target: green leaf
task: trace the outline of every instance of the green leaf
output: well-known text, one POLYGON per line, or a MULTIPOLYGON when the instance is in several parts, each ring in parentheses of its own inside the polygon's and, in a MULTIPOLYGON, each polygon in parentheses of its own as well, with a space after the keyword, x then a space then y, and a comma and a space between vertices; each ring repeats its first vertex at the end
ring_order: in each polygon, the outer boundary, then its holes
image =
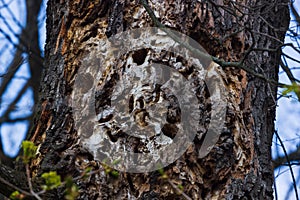
POLYGON ((106 168, 105 166, 104 171, 106 175, 110 173, 111 171, 111 169, 107 167, 106 168))
POLYGON ((49 190, 54 189, 60 186, 61 184, 61 178, 55 171, 51 171, 47 173, 43 173, 42 176, 42 177, 45 181, 45 185, 42 186, 44 190, 49 190))
POLYGON ((294 92, 299 98, 300 94, 300 85, 298 85, 298 84, 294 82, 294 83, 291 84, 293 85, 285 85, 285 89, 283 89, 282 94, 283 95, 287 95, 289 93, 294 92))
POLYGON ((35 146, 33 142, 29 141, 23 141, 22 144, 23 154, 23 158, 22 156, 23 161, 25 164, 29 163, 30 159, 34 158, 36 155, 37 150, 37 146, 35 146))
POLYGON ((121 159, 117 159, 113 161, 112 164, 112 165, 116 165, 120 163, 121 161, 121 159))
POLYGON ((114 177, 117 178, 119 176, 119 172, 115 170, 113 170, 109 173, 114 177))
POLYGON ((164 169, 163 168, 159 168, 158 171, 161 175, 165 174, 164 169))

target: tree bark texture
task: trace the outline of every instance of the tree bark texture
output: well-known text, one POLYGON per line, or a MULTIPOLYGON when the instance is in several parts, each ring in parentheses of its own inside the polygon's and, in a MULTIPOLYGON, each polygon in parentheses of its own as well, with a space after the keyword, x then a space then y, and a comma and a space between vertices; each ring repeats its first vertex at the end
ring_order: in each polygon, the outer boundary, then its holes
MULTIPOLYGON (((40 146, 38 157, 32 163, 31 168, 34 178, 49 170, 56 171, 64 178, 68 175, 74 177, 78 176, 89 166, 95 170, 103 168, 83 146, 74 126, 74 120, 69 102, 76 75, 80 67, 81 60, 93 47, 97 46, 97 40, 128 30, 155 25, 139 1, 116 0, 112 1, 64 0, 57 1, 49 0, 47 11, 47 38, 45 50, 46 63, 41 87, 40 108, 31 140, 40 146)), ((199 82, 198 99, 202 106, 200 124, 202 133, 197 133, 192 146, 176 161, 163 169, 174 184, 183 186, 183 192, 193 199, 273 199, 273 173, 271 159, 271 145, 274 126, 277 87, 238 68, 227 67, 221 69, 228 94, 225 98, 228 103, 225 125, 217 143, 206 157, 199 159, 197 150, 201 144, 207 128, 205 120, 210 115, 210 102, 204 85, 199 82)), ((217 1, 171 0, 167 1, 149 0, 148 3, 161 23, 191 37, 202 45, 209 54, 230 61, 239 61, 247 54, 244 64, 254 71, 263 74, 267 79, 278 80, 278 65, 280 57, 280 49, 289 20, 288 2, 283 0, 272 2, 266 0, 248 1, 217 1), (254 49, 249 53, 248 48, 254 49)), ((183 199, 168 182, 164 181, 158 172, 150 172, 145 174, 122 173, 116 178, 104 173, 93 174, 89 179, 75 181, 80 191, 79 199, 183 199)), ((112 87, 119 78, 117 72, 107 71, 110 80, 103 83, 102 90, 97 97, 96 107, 101 107, 109 101, 112 87)), ((170 57, 176 60, 176 56, 169 53, 159 54, 148 50, 147 54, 151 59, 172 66, 170 57)), ((124 65, 128 59, 143 63, 143 51, 138 54, 129 53, 115 63, 117 67, 124 65)), ((63 199, 63 188, 49 193, 47 198, 63 199)), ((142 145, 135 141, 127 140, 128 144, 139 151, 142 145)), ((102 66, 102 71, 106 70, 108 66, 102 66)))

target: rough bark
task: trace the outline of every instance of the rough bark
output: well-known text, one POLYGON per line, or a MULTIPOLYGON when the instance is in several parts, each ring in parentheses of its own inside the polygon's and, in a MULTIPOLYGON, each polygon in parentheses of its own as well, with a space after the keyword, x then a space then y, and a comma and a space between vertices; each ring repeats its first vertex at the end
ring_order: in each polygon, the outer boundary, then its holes
MULTIPOLYGON (((153 26, 153 22, 138 1, 107 1, 63 0, 59 1, 49 0, 47 11, 47 29, 46 62, 40 102, 42 106, 36 121, 36 128, 31 140, 40 145, 39 156, 32 164, 33 177, 53 169, 65 178, 68 174, 74 177, 80 175, 89 165, 95 169, 103 168, 88 151, 82 148, 80 139, 74 127, 74 121, 69 103, 73 84, 82 59, 96 43, 97 39, 135 28, 153 26)), ((271 142, 274 129, 276 87, 240 69, 232 68, 224 68, 224 79, 228 93, 226 99, 228 103, 225 126, 217 143, 206 157, 199 159, 197 150, 202 142, 201 133, 197 133, 192 147, 179 159, 164 169, 171 181, 182 185, 186 194, 193 199, 272 199, 273 170, 271 164, 271 142)), ((245 59, 245 65, 257 72, 261 73, 269 79, 278 80, 277 74, 280 50, 276 50, 283 40, 288 21, 288 13, 287 2, 283 1, 272 3, 264 0, 247 2, 242 1, 234 7, 232 2, 211 1, 149 1, 149 5, 154 10, 162 24, 189 36, 201 44, 211 55, 221 57, 228 61, 239 61, 250 47, 254 48, 274 49, 269 51, 263 50, 252 51, 245 59)), ((104 173, 97 173, 87 180, 80 180, 76 182, 80 190, 80 199, 183 199, 181 195, 176 193, 170 184, 164 181, 157 171, 143 174, 121 173, 116 179, 104 173)), ((209 95, 199 82, 199 101, 202 106, 202 121, 210 115, 210 100, 201 97, 209 95)), ((109 89, 115 85, 114 81, 103 87, 103 89, 98 97, 99 107, 111 98, 109 89)), ((170 64, 165 59, 174 56, 167 53, 158 55, 149 50, 150 57, 155 61, 170 64)), ((62 189, 49 193, 47 198, 63 199, 62 189)), ((123 59, 118 60, 116 65, 122 65, 132 56, 136 63, 141 62, 128 53, 123 59)), ((108 75, 117 81, 118 77, 108 70, 108 75)), ((206 130, 206 123, 202 122, 199 126, 206 130)), ((129 141, 131 146, 136 145, 135 141, 129 141)), ((135 149, 140 150, 138 144, 135 149)), ((103 71, 108 66, 103 66, 103 71)))

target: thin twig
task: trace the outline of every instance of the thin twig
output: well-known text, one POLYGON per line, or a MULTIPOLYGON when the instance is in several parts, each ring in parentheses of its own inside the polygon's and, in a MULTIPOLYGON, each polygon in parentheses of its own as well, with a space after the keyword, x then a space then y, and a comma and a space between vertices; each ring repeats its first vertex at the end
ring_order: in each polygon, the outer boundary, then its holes
POLYGON ((284 145, 277 131, 275 131, 275 134, 279 141, 282 148, 287 161, 288 165, 291 175, 293 181, 293 185, 294 187, 296 199, 299 200, 297 189, 296 183, 294 175, 291 164, 289 158, 289 157, 286 150, 284 145))
POLYGON ((18 191, 27 196, 32 196, 32 194, 24 190, 23 190, 20 188, 12 184, 1 177, 0 176, 0 181, 6 185, 18 191))
POLYGON ((37 199, 40 200, 42 200, 40 196, 36 193, 34 192, 31 180, 29 165, 30 164, 26 164, 26 170, 27 180, 30 191, 30 192, 32 195, 33 196, 37 199))
POLYGON ((273 36, 269 35, 269 34, 256 31, 252 31, 252 32, 260 35, 265 36, 278 42, 282 45, 284 43, 282 41, 273 36))
POLYGON ((182 191, 169 179, 167 179, 168 183, 171 185, 174 190, 176 190, 176 192, 180 194, 187 200, 192 200, 187 194, 182 191))
MULTIPOLYGON (((285 65, 281 59, 280 64, 280 65, 285 72, 291 82, 294 83, 297 81, 298 82, 300 82, 298 79, 296 79, 291 71, 288 66, 285 65)), ((283 56, 283 58, 285 61, 286 64, 286 60, 283 56)))
POLYGON ((288 55, 283 52, 283 54, 282 52, 283 56, 287 57, 289 59, 298 63, 300 63, 300 60, 294 58, 288 55))

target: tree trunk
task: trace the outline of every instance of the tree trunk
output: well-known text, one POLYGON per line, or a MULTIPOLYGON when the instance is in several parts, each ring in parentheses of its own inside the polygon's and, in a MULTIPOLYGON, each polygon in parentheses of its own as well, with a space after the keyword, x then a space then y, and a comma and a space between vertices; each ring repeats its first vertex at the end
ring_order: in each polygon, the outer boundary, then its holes
MULTIPOLYGON (((224 127, 220 127, 216 144, 209 147, 210 152, 200 157, 199 149, 204 145, 209 123, 212 119, 213 97, 208 90, 209 84, 195 78, 194 90, 198 105, 191 104, 191 108, 199 108, 199 124, 191 124, 197 128, 191 146, 176 160, 163 168, 163 172, 154 171, 142 173, 130 173, 121 171, 117 177, 103 171, 105 167, 104 163, 88 145, 84 138, 90 138, 90 142, 94 141, 91 129, 78 129, 78 118, 71 104, 78 96, 74 96, 74 85, 78 86, 75 79, 91 67, 86 64, 95 65, 101 62, 95 53, 95 49, 106 48, 98 41, 107 37, 112 38, 119 33, 137 28, 155 26, 154 22, 139 1, 89 1, 85 0, 77 1, 60 0, 60 2, 49 0, 47 11, 47 37, 45 53, 46 61, 42 82, 40 102, 41 106, 31 140, 40 145, 38 157, 32 162, 31 169, 34 177, 40 176, 43 172, 56 171, 64 178, 68 175, 76 177, 83 173, 88 166, 100 171, 87 179, 76 180, 80 194, 79 199, 183 199, 185 195, 193 199, 273 199, 273 173, 271 159, 271 144, 274 126, 277 86, 256 76, 255 73, 261 74, 269 80, 278 81, 277 73, 280 56, 280 49, 289 20, 287 1, 281 0, 273 4, 266 0, 245 2, 217 1, 181 1, 177 0, 163 1, 148 1, 150 7, 160 22, 168 27, 192 38, 200 44, 209 54, 231 62, 243 60, 243 66, 248 68, 244 70, 238 67, 223 66, 217 70, 221 75, 227 95, 222 97, 227 102, 224 127), (179 193, 175 186, 182 186, 183 195, 179 193)), ((145 66, 145 61, 166 65, 188 79, 198 72, 192 66, 188 57, 184 57, 165 51, 156 52, 148 48, 126 52, 126 47, 124 53, 115 60, 99 66, 101 77, 81 76, 81 91, 88 91, 94 79, 98 78, 98 84, 93 97, 95 101, 92 106, 98 116, 114 102, 112 94, 116 89, 119 82, 129 69, 128 62, 135 70, 140 65, 145 66), (183 67, 177 69, 175 63, 181 63, 183 67)), ((101 129, 103 136, 109 144, 118 143, 120 148, 140 153, 154 153, 137 135, 127 136, 111 124, 112 115, 105 116, 99 119, 99 123, 107 123, 111 125, 101 129)), ((169 116, 161 131, 171 140, 175 138, 177 128, 169 116)), ((63 199, 63 190, 59 189, 47 194, 49 198, 63 199)), ((144 101, 136 100, 129 97, 129 110, 137 104, 141 107, 144 101)), ((168 102, 167 113, 172 112, 170 95, 166 91, 164 99, 168 102)), ((147 114, 142 115, 136 114, 134 119, 141 117, 140 126, 145 126, 147 114)), ((79 122, 91 128, 93 124, 87 120, 79 122)), ((207 66, 216 66, 217 64, 210 62, 207 66)), ((160 136, 152 135, 153 140, 160 136)), ((158 87, 158 94, 162 89, 158 87)))

